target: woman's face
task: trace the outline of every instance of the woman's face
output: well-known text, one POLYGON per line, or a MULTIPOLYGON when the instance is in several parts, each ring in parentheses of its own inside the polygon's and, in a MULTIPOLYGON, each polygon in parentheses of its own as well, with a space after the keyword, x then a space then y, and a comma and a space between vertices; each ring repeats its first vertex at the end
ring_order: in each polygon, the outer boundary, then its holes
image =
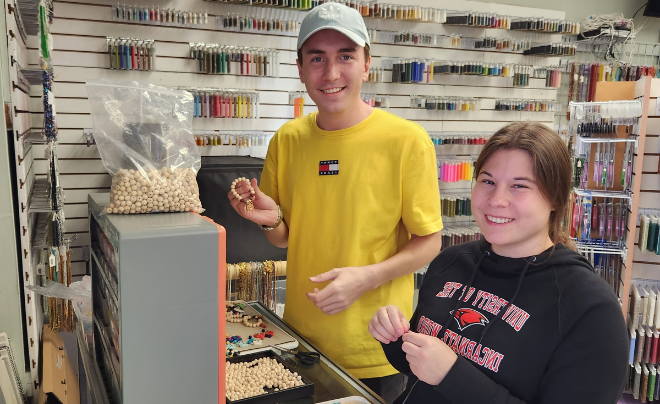
POLYGON ((533 174, 533 164, 531 156, 523 150, 499 150, 489 158, 478 175, 472 194, 472 210, 476 221, 485 239, 492 244, 493 252, 499 255, 514 258, 525 257, 541 253, 553 245, 549 235, 549 217, 553 207, 542 195, 533 174))

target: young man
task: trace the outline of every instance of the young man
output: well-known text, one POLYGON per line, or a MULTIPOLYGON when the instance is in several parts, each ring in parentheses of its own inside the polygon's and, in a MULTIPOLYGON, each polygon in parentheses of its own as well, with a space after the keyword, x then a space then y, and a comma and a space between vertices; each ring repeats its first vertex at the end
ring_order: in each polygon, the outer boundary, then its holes
POLYGON ((239 200, 229 193, 232 205, 241 216, 262 226, 269 241, 280 248, 288 247, 287 290, 284 319, 324 353, 390 402, 402 392, 404 377, 389 365, 378 343, 368 334, 368 323, 372 314, 382 305, 395 304, 410 318, 414 285, 411 273, 430 262, 440 251, 442 226, 435 149, 426 132, 419 125, 366 105, 360 98, 361 84, 368 79, 370 61, 368 32, 358 11, 336 3, 327 3, 312 10, 303 21, 297 46, 299 74, 319 112, 289 122, 279 129, 270 143, 259 188, 255 178, 251 183, 255 191, 252 210, 248 210, 245 198, 251 198, 247 183, 239 183, 235 189, 244 199, 239 200))

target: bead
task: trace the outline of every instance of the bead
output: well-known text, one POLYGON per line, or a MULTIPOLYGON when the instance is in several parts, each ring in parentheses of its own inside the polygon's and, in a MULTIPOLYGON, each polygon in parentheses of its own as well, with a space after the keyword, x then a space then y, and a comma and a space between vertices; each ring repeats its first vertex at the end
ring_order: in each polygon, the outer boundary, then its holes
POLYGON ((177 168, 173 170, 166 167, 153 171, 142 168, 144 170, 122 169, 115 173, 112 182, 110 197, 110 203, 105 211, 109 213, 114 213, 114 209, 121 207, 121 201, 130 202, 122 206, 131 208, 116 213, 145 213, 153 210, 179 212, 190 211, 203 212, 198 195, 198 187, 195 180, 196 172, 191 168, 177 168))

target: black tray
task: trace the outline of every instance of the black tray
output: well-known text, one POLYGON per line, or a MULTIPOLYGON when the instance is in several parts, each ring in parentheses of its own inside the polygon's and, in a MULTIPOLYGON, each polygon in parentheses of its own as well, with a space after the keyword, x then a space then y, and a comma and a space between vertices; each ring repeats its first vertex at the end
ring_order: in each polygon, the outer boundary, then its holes
MULTIPOLYGON (((233 401, 226 398, 226 404, 273 404, 290 401, 314 395, 314 384, 299 373, 303 381, 303 385, 290 388, 284 390, 274 391, 274 388, 266 389, 267 393, 260 395, 239 400, 233 401)), ((296 371, 292 367, 288 365, 284 359, 271 350, 264 351, 227 358, 226 360, 231 363, 250 362, 256 359, 265 358, 274 358, 292 373, 296 371)))

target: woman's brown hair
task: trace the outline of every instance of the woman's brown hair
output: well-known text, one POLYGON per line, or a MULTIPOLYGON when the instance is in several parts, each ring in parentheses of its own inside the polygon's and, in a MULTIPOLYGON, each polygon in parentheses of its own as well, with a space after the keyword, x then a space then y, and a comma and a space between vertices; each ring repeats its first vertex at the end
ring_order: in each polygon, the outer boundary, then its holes
POLYGON ((487 161, 496 152, 502 150, 522 150, 529 154, 533 162, 533 174, 542 196, 550 203, 553 208, 549 218, 549 236, 554 244, 562 243, 574 249, 574 244, 561 225, 565 216, 568 217, 569 199, 572 188, 572 169, 571 158, 567 147, 558 134, 542 124, 531 122, 519 122, 507 125, 496 132, 487 142, 481 152, 475 164, 475 176, 479 174, 487 161))

